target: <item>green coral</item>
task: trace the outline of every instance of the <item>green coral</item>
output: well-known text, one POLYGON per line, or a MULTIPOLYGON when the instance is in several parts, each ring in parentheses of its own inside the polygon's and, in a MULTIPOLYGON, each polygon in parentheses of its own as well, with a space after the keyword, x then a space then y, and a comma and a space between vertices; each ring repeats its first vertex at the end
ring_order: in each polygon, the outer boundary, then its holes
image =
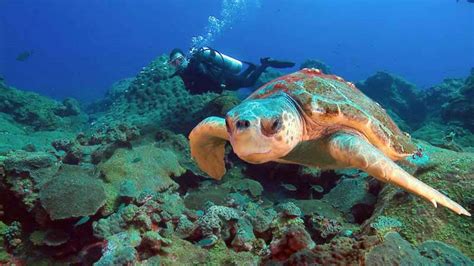
MULTIPOLYGON (((426 106, 421 99, 422 91, 412 84, 402 78, 392 74, 384 72, 377 72, 377 73, 369 77, 364 82, 358 82, 356 85, 359 89, 372 99, 380 104, 390 112, 396 113, 403 121, 407 122, 410 127, 414 128, 423 122, 427 114, 426 106), (413 107, 416 107, 416 111, 414 111, 413 107)), ((404 130, 408 130, 408 128, 401 128, 404 130)))
POLYGON ((403 225, 403 223, 396 219, 391 217, 381 215, 377 217, 376 221, 371 223, 370 225, 379 235, 383 236, 389 231, 396 230, 400 229, 403 225))
POLYGON ((8 227, 7 225, 0 221, 0 263, 7 263, 10 257, 6 250, 6 248, 4 245, 5 240, 4 238, 7 231, 8 227))
POLYGON ((238 178, 240 179, 231 179, 223 184, 223 188, 228 188, 234 191, 241 192, 248 192, 252 197, 257 198, 255 197, 260 197, 263 191, 263 186, 257 181, 251 179, 243 178, 245 179, 238 178))
POLYGON ((100 207, 105 203, 106 196, 102 181, 91 176, 80 168, 75 166, 68 166, 63 168, 59 175, 47 183, 41 188, 40 193, 41 204, 48 213, 50 217, 54 220, 86 216, 95 214, 100 207))
MULTIPOLYGON (((382 194, 384 203, 383 207, 381 206, 383 215, 392 217, 403 222, 403 226, 400 231, 401 235, 413 244, 418 244, 426 240, 431 239, 446 242, 456 247, 469 256, 474 257, 474 251, 471 249, 474 244, 474 225, 471 220, 463 216, 458 215, 442 206, 435 208, 429 203, 417 197, 410 196, 410 200, 400 203, 394 196, 399 192, 395 187, 388 186, 382 194)), ((466 153, 459 153, 422 144, 423 150, 429 154, 432 159, 434 167, 420 173, 417 178, 449 196, 450 198, 464 206, 468 206, 468 195, 474 195, 474 190, 473 179, 469 177, 474 173, 474 154, 466 153)))
POLYGON ((136 261, 138 257, 138 251, 134 248, 140 245, 141 239, 139 232, 135 230, 129 230, 131 231, 122 232, 118 234, 111 236, 107 238, 107 246, 103 252, 103 254, 99 261, 97 261, 94 265, 98 266, 127 265, 132 265, 136 261))
POLYGON ((85 121, 84 117, 78 116, 80 111, 76 109, 76 113, 71 117, 65 117, 71 115, 63 112, 71 109, 70 100, 66 101, 65 105, 40 95, 36 93, 23 91, 8 87, 4 83, 0 83, 0 112, 9 114, 16 122, 28 127, 31 127, 36 130, 53 130, 60 127, 67 129, 73 127, 78 128, 77 122, 81 123, 85 121))
POLYGON ((182 167, 175 153, 169 149, 162 149, 156 147, 151 143, 138 146, 131 149, 120 149, 116 150, 112 157, 98 166, 104 178, 107 197, 105 212, 110 214, 117 206, 119 197, 124 191, 124 189, 131 190, 135 190, 132 195, 136 195, 144 190, 149 189, 156 191, 163 191, 171 187, 177 187, 177 184, 169 177, 174 176, 179 176, 185 172, 185 168, 182 167), (124 182, 129 184, 133 183, 136 187, 132 189, 130 185, 124 186, 124 182), (137 157, 143 158, 140 161, 134 162, 137 157))
POLYGON ((368 265, 472 265, 473 261, 451 246, 437 241, 426 241, 417 247, 412 245, 401 237, 397 232, 391 232, 386 235, 382 244, 375 247, 365 255, 366 263, 368 265))
POLYGON ((337 209, 344 213, 350 213, 353 206, 357 204, 364 204, 371 205, 375 202, 375 198, 368 190, 368 184, 367 186, 368 179, 364 176, 356 178, 343 178, 338 185, 323 197, 323 201, 327 202, 337 209))
POLYGON ((284 216, 280 216, 273 220, 271 225, 273 237, 273 239, 278 239, 283 238, 286 233, 287 228, 292 227, 290 226, 300 227, 304 228, 304 221, 300 218, 289 218, 284 216))
POLYGON ((209 250, 208 260, 211 265, 259 265, 260 258, 258 256, 254 255, 250 252, 236 252, 227 248, 224 241, 220 240, 209 250))

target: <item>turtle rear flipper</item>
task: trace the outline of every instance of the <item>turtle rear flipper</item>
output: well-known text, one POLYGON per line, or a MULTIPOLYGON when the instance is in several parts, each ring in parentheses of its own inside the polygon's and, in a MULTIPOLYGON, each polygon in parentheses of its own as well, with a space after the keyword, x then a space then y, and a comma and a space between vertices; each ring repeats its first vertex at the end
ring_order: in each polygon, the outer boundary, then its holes
POLYGON ((379 180, 383 182, 395 185, 407 191, 422 197, 431 202, 436 208, 438 203, 450 209, 459 214, 471 216, 469 212, 457 203, 430 186, 417 179, 408 173, 372 145, 359 136, 352 134, 340 133, 333 135, 329 142, 329 152, 334 159, 348 167, 354 167, 363 170, 379 180))
POLYGON ((220 180, 225 173, 226 172, 224 159, 225 151, 225 145, 228 140, 228 134, 226 130, 225 121, 223 118, 215 117, 208 117, 196 126, 191 132, 189 136, 190 141, 191 155, 201 169, 214 179, 220 180))

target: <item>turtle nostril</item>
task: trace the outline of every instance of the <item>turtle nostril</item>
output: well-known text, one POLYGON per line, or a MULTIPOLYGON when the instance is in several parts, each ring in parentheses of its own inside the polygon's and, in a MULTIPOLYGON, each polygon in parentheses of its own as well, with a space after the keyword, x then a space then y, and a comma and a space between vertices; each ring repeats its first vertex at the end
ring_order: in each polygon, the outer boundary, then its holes
POLYGON ((250 125, 250 121, 246 120, 238 120, 236 123, 237 130, 238 129, 245 129, 249 127, 250 125))

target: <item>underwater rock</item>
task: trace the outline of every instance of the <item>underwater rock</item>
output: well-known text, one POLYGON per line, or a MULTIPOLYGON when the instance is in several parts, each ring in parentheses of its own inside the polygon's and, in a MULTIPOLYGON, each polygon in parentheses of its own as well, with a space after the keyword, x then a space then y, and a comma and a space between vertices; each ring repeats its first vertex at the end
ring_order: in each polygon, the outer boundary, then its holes
MULTIPOLYGON (((372 99, 380 104, 389 111, 391 111, 396 114, 412 128, 416 128, 423 122, 426 117, 427 113, 426 107, 424 103, 421 99, 421 92, 413 84, 409 83, 401 78, 385 72, 377 72, 376 74, 366 79, 365 81, 356 83, 356 87, 359 89, 372 99)), ((401 128, 404 130, 409 130, 406 128, 401 128)))
MULTIPOLYGON (((139 128, 163 128, 172 129, 179 133, 188 132, 195 123, 205 117, 200 113, 206 104, 218 95, 214 93, 191 95, 186 89, 183 82, 179 77, 169 78, 173 73, 174 69, 168 66, 168 55, 162 55, 151 62, 148 66, 144 67, 130 83, 127 88, 121 90, 121 93, 113 99, 108 99, 107 109, 99 117, 92 113, 91 115, 98 118, 92 127, 99 128, 105 125, 118 122, 133 125, 139 128), (185 115, 175 115, 177 114, 187 114, 185 115)), ((89 112, 93 111, 98 108, 91 108, 89 112)))
POLYGON ((86 116, 82 114, 78 106, 72 103, 72 101, 68 100, 65 105, 59 103, 53 100, 32 92, 21 91, 7 86, 4 83, 0 83, 0 111, 9 115, 18 123, 36 130, 52 130, 60 128, 69 131, 82 127, 86 120, 86 116), (59 115, 55 112, 62 109, 67 110, 67 116, 59 115))
POLYGON ((158 232, 152 231, 147 231, 149 232, 145 232, 142 236, 142 240, 139 247, 140 249, 144 249, 148 251, 152 254, 167 253, 166 251, 166 247, 170 246, 172 243, 172 241, 161 236, 158 232))
POLYGON ((366 256, 366 265, 391 265, 395 264, 400 265, 410 264, 419 265, 470 265, 474 262, 454 248, 442 243, 432 241, 428 241, 419 246, 419 249, 414 247, 397 233, 392 232, 385 235, 383 243, 373 248, 366 256))
POLYGON ((59 229, 49 229, 51 230, 43 231, 34 231, 30 236, 30 240, 34 245, 41 246, 46 245, 44 246, 56 247, 64 244, 68 242, 70 235, 64 231, 59 229))
MULTIPOLYGON (((337 185, 328 193, 323 196, 323 201, 324 201, 332 205, 333 207, 346 214, 350 214, 354 216, 354 219, 357 219, 354 208, 358 205, 362 205, 364 209, 370 211, 371 207, 375 202, 375 197, 369 191, 368 178, 364 176, 360 177, 352 178, 343 177, 337 185)), ((370 217, 371 212, 367 213, 370 217)))
POLYGON ((428 142, 432 145, 446 149, 460 152, 466 150, 474 146, 474 134, 466 129, 453 124, 446 125, 439 122, 434 122, 432 121, 427 123, 412 134, 413 138, 421 139, 428 142))
POLYGON ((255 204, 247 206, 245 210, 247 215, 246 216, 251 222, 255 233, 260 234, 264 233, 269 230, 270 230, 272 226, 272 222, 277 218, 278 213, 272 208, 268 208, 264 209, 255 204))
POLYGON ((180 165, 187 170, 191 171, 194 175, 203 175, 203 172, 197 167, 196 163, 192 160, 188 141, 187 137, 181 134, 177 134, 171 131, 164 129, 159 129, 158 131, 154 132, 155 136, 155 147, 162 149, 172 150, 178 159, 180 165))
POLYGON ((4 178, 0 179, 0 185, 1 193, 7 193, 5 190, 12 192, 20 201, 28 211, 32 211, 39 199, 38 194, 38 190, 42 187, 44 183, 52 179, 59 167, 56 157, 48 153, 42 152, 28 152, 21 150, 8 152, 5 156, 0 156, 0 168, 4 178))
POLYGON ((21 223, 17 221, 12 221, 7 227, 4 223, 0 224, 3 227, 0 233, 3 239, 4 240, 2 244, 5 243, 7 249, 14 251, 19 250, 23 247, 24 243, 22 237, 23 239, 22 225, 21 223))
POLYGON ((340 211, 333 207, 331 203, 320 200, 292 200, 294 199, 290 200, 303 211, 302 212, 306 215, 312 215, 314 214, 319 215, 340 221, 345 220, 342 218, 342 214, 340 211))
POLYGON ((102 173, 107 193, 106 213, 112 211, 119 197, 120 187, 125 180, 132 180, 135 182, 137 191, 141 192, 146 189, 154 191, 164 191, 170 188, 177 188, 177 184, 171 179, 171 176, 179 177, 186 171, 180 164, 177 157, 173 151, 169 149, 161 149, 156 147, 151 143, 135 147, 131 149, 121 148, 117 149, 109 159, 99 164, 97 168, 102 173))
POLYGON ((214 98, 208 102, 204 108, 199 112, 199 116, 205 117, 210 116, 220 116, 224 115, 231 109, 240 103, 241 101, 235 91, 223 91, 222 93, 214 98))
POLYGON ((75 133, 61 129, 46 131, 34 131, 30 128, 16 122, 10 117, 7 114, 0 112, 0 156, 4 156, 11 152, 19 150, 30 152, 41 152, 54 153, 54 149, 50 145, 53 140, 63 138, 72 138, 75 134, 75 133))
POLYGON ((108 238, 106 246, 103 251, 103 254, 99 261, 98 261, 93 265, 100 266, 125 265, 135 263, 138 259, 138 253, 135 248, 139 245, 141 241, 141 237, 137 231, 132 230, 119 233, 108 238))
POLYGON ((227 197, 231 192, 231 188, 226 188, 219 186, 209 185, 211 186, 206 186, 198 188, 200 189, 190 191, 186 196, 184 200, 185 200, 185 204, 188 208, 196 210, 202 209, 206 201, 210 201, 218 205, 223 205, 227 202, 227 197))
POLYGON ((284 215, 282 216, 293 218, 300 217, 302 214, 301 210, 292 202, 285 202, 287 203, 283 203, 276 206, 276 210, 282 213, 284 215))
POLYGON ((143 232, 158 228, 158 224, 163 224, 170 221, 176 225, 179 223, 181 217, 185 211, 182 199, 176 193, 164 192, 166 193, 144 192, 136 198, 133 204, 129 204, 121 207, 114 213, 93 223, 94 236, 101 239, 106 239, 111 236, 131 229, 137 230, 143 232))
POLYGON ((76 100, 72 98, 68 98, 64 99, 61 106, 57 107, 57 109, 53 112, 57 115, 62 117, 75 116, 80 114, 81 112, 80 103, 76 100))
POLYGON ((467 77, 462 88, 460 88, 456 96, 442 106, 441 114, 444 121, 448 122, 451 121, 459 121, 462 125, 464 127, 468 129, 472 132, 474 132, 474 116, 472 115, 474 112, 474 68, 473 68, 469 77, 467 77))
POLYGON ((190 221, 186 215, 181 215, 181 217, 180 217, 175 231, 178 238, 184 239, 190 237, 197 228, 197 225, 190 221))
POLYGON ((136 139, 140 136, 140 130, 136 127, 132 125, 125 123, 112 123, 98 129, 90 136, 86 136, 82 134, 79 134, 76 139, 82 145, 114 144, 119 143, 128 144, 132 141, 136 139))
POLYGON ((461 88, 464 86, 464 80, 456 78, 445 78, 441 83, 431 87, 423 91, 422 99, 424 103, 428 110, 428 115, 427 119, 435 119, 441 117, 441 107, 455 98, 459 96, 461 88))
POLYGON ((260 87, 268 82, 284 75, 284 73, 274 69, 269 68, 271 69, 267 69, 261 74, 253 88, 256 89, 260 87))
MULTIPOLYGON (((371 232, 370 225, 377 222, 377 218, 381 215, 393 218, 401 222, 403 226, 395 229, 410 243, 418 244, 428 240, 434 240, 446 242, 454 246, 468 256, 474 256, 472 248, 474 237, 472 233, 474 226, 470 218, 460 217, 442 208, 434 208, 430 203, 407 194, 392 186, 384 186, 378 197, 373 216, 364 222, 362 231, 371 232)), ((466 207, 471 212, 474 205, 468 203, 473 201, 474 189, 474 153, 460 153, 435 147, 424 143, 418 144, 430 158, 429 166, 421 168, 415 172, 415 176, 425 183, 439 189, 441 193, 445 194, 466 207)))
POLYGON ((169 253, 165 256, 160 256, 160 262, 163 265, 258 265, 259 261, 259 257, 250 252, 240 251, 242 252, 236 252, 232 249, 227 248, 224 242, 220 241, 211 248, 209 250, 187 241, 179 239, 170 239, 174 242, 168 249, 169 253))
POLYGON ((43 185, 40 190, 40 196, 41 204, 48 213, 51 219, 54 220, 86 216, 95 214, 99 208, 103 206, 106 199, 106 195, 103 182, 93 175, 76 166, 70 166, 64 165, 53 179, 43 185))
POLYGON ((51 145, 58 151, 63 151, 65 154, 62 159, 62 161, 66 164, 70 164, 75 165, 79 164, 82 159, 83 155, 83 153, 78 144, 72 141, 65 139, 60 139, 52 142, 51 145))
POLYGON ((96 119, 104 112, 108 110, 115 101, 124 94, 128 92, 128 88, 129 88, 134 79, 132 78, 126 78, 121 80, 114 82, 110 88, 107 91, 104 98, 98 100, 89 104, 86 108, 87 113, 90 114, 90 118, 96 119))
POLYGON ((205 211, 205 214, 198 219, 197 223, 204 236, 209 236, 214 235, 220 237, 221 233, 225 235, 228 234, 229 226, 232 221, 236 222, 243 216, 240 212, 232 208, 221 206, 214 205, 205 211))
POLYGON ((6 171, 30 172, 34 172, 36 170, 53 166, 57 162, 56 158, 52 155, 44 152, 28 152, 19 150, 17 151, 8 153, 4 156, 0 157, 3 166, 6 171))
POLYGON ((301 64, 299 68, 300 70, 306 68, 313 68, 321 70, 324 74, 332 74, 331 68, 327 65, 324 62, 312 59, 307 59, 309 60, 306 60, 301 64))
POLYGON ((473 260, 467 257, 455 248, 442 242, 439 241, 427 240, 417 247, 421 255, 430 259, 432 264, 443 265, 470 265, 474 264, 473 260))
POLYGON ((394 218, 381 215, 382 216, 378 216, 374 222, 370 223, 370 228, 374 230, 378 235, 383 236, 390 231, 399 231, 400 229, 403 225, 403 223, 398 220, 394 218))
POLYGON ((250 196, 257 198, 261 196, 263 191, 263 188, 261 184, 257 181, 250 179, 244 178, 242 179, 231 179, 228 181, 222 184, 222 187, 231 189, 233 191, 242 193, 246 193, 250 196))
POLYGON ((293 254, 301 250, 306 249, 311 249, 315 247, 315 244, 312 240, 310 236, 303 226, 296 224, 290 224, 284 227, 279 233, 280 237, 274 237, 270 244, 271 258, 278 260, 283 260, 287 259, 293 254))
POLYGON ((263 265, 364 265, 365 259, 365 253, 380 242, 377 237, 364 237, 357 239, 345 237, 337 237, 326 244, 318 245, 312 249, 304 249, 292 254, 292 255, 282 261, 267 259, 264 261, 263 265))
POLYGON ((256 237, 253 232, 253 228, 252 224, 249 220, 245 219, 241 219, 237 222, 236 227, 236 229, 235 236, 231 243, 231 246, 237 251, 249 251, 253 250, 254 246, 254 242, 256 242, 256 237))
POLYGON ((323 216, 317 215, 312 215, 309 219, 309 226, 312 233, 313 238, 321 240, 317 242, 324 242, 330 240, 342 231, 342 225, 336 220, 327 218, 323 216))
POLYGON ((7 263, 10 259, 10 254, 6 251, 7 247, 5 245, 5 235, 7 231, 8 226, 1 221, 0 222, 0 263, 7 263))
MULTIPOLYGON (((195 227, 184 214, 184 207, 179 195, 171 193, 142 193, 135 201, 134 203, 120 208, 117 212, 105 218, 93 223, 94 236, 100 239, 104 239, 109 243, 114 243, 114 239, 125 237, 126 242, 128 236, 123 236, 124 232, 129 232, 133 233, 133 238, 128 242, 120 243, 116 243, 117 247, 109 246, 109 250, 113 248, 119 250, 124 248, 130 252, 130 256, 142 259, 149 259, 156 255, 163 255, 168 254, 173 247, 173 242, 164 235, 172 233, 171 236, 181 234, 182 237, 189 237, 193 232, 195 227), (181 203, 175 203, 176 200, 181 200, 181 203), (173 233, 176 228, 176 234, 173 233), (133 253, 130 248, 134 249, 133 253)), ((105 252, 102 258, 109 257, 105 252)), ((111 257, 117 257, 116 253, 111 257)))
POLYGON ((139 195, 140 191, 137 188, 136 182, 135 182, 132 180, 124 180, 120 185, 119 192, 119 196, 124 198, 131 199, 131 200, 135 198, 139 195))

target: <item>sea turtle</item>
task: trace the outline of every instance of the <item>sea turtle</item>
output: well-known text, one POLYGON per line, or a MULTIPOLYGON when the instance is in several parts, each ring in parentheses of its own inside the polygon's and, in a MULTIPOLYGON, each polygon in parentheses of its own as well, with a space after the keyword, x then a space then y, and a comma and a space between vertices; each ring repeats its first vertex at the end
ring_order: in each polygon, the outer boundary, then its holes
POLYGON ((297 72, 276 79, 262 86, 241 103, 229 111, 225 118, 209 117, 204 120, 193 129, 189 137, 192 156, 202 170, 215 179, 221 179, 225 172, 224 155, 226 142, 230 141, 234 152, 244 161, 255 164, 265 163, 271 161, 317 167, 322 169, 359 168, 381 181, 390 183, 428 200, 436 207, 438 203, 460 214, 471 216, 467 210, 438 191, 412 176, 394 162, 417 153, 417 147, 412 143, 409 135, 401 131, 381 106, 366 96, 352 84, 335 75, 327 75, 316 69, 303 69, 297 72))

